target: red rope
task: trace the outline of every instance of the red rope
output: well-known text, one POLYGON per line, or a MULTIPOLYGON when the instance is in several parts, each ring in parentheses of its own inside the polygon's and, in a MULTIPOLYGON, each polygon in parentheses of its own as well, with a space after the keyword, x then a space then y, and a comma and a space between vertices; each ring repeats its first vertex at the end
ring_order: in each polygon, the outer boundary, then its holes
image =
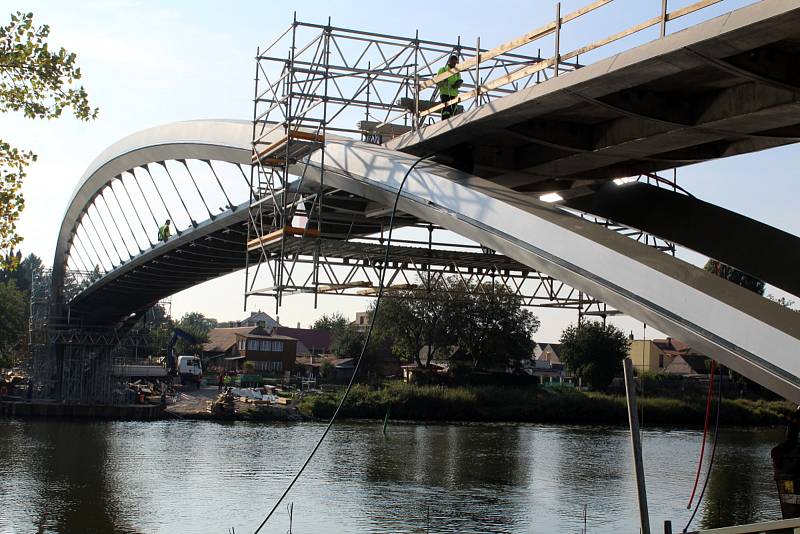
POLYGON ((709 375, 709 384, 707 394, 707 401, 703 436, 697 470, 696 477, 689 501, 687 505, 687 509, 691 509, 692 504, 698 484, 702 466, 707 435, 710 419, 711 406, 714 393, 713 392, 713 380, 716 363, 713 359, 711 363, 709 375))

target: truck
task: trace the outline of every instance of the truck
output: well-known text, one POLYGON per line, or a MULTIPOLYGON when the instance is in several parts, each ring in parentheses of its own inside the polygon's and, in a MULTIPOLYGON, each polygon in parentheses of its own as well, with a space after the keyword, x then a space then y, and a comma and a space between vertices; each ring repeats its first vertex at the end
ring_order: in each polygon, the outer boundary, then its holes
POLYGON ((132 379, 156 379, 165 380, 179 378, 181 385, 187 385, 192 384, 199 388, 202 376, 202 363, 200 357, 193 355, 185 355, 175 356, 174 349, 179 338, 185 339, 192 343, 197 343, 196 338, 191 334, 176 327, 167 347, 167 357, 164 366, 156 365, 112 365, 112 375, 132 379))
POLYGON ((182 385, 191 384, 195 385, 199 388, 202 376, 202 363, 200 357, 192 355, 181 355, 177 357, 177 374, 179 377, 182 385))

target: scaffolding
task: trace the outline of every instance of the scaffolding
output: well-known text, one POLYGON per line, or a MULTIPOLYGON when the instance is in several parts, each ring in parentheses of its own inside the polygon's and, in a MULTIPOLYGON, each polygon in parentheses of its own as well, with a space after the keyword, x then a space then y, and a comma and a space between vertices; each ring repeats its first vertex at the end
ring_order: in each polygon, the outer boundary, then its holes
MULTIPOLYGON (((30 373, 34 387, 31 392, 33 398, 75 404, 122 404, 131 402, 131 396, 125 392, 126 385, 116 378, 113 368, 135 363, 148 342, 146 333, 131 329, 103 328, 85 324, 59 312, 58 305, 53 298, 50 270, 39 269, 32 273, 30 300, 29 339, 31 368, 30 373)), ((65 296, 76 294, 93 280, 94 272, 67 271, 65 278, 65 296)))
MULTIPOLYGON (((612 0, 597 0, 573 12, 562 14, 557 4, 554 21, 519 38, 492 49, 482 49, 478 38, 474 44, 458 41, 450 43, 421 39, 418 33, 403 37, 332 26, 295 20, 268 46, 257 49, 253 113, 252 150, 244 300, 245 310, 249 296, 274 297, 276 313, 285 294, 313 294, 315 308, 320 294, 374 296, 381 268, 387 267, 387 286, 429 293, 432 281, 447 274, 462 277, 465 287, 481 287, 481 281, 504 283, 527 305, 578 309, 579 318, 588 315, 607 316, 616 313, 597 300, 476 245, 470 251, 454 243, 452 237, 435 242, 433 233, 442 229, 399 213, 394 224, 417 237, 393 240, 388 265, 382 265, 383 238, 391 210, 325 185, 325 140, 338 135, 378 145, 432 122, 445 107, 457 106, 456 113, 469 110, 581 67, 579 56, 655 25, 663 38, 667 22, 703 8, 699 5, 668 13, 665 1, 659 17, 584 47, 565 52, 559 49, 562 26, 607 4, 612 0), (465 78, 455 101, 439 101, 438 82, 457 71, 465 78), (437 70, 454 54, 458 59, 457 66, 439 75, 437 70), (317 152, 320 163, 310 171, 308 155, 317 152), (552 45, 556 48, 543 54, 542 49, 552 45), (313 171, 315 180, 305 180, 313 171)), ((667 253, 675 254, 674 244, 611 221, 578 213, 587 219, 667 253)), ((678 191, 677 182, 654 174, 631 178, 678 191)))
MULTIPOLYGON (((337 222, 326 206, 343 202, 342 195, 324 186, 325 136, 344 135, 377 145, 432 121, 434 116, 420 114, 436 105, 437 88, 429 100, 420 98, 419 80, 435 76, 437 67, 454 54, 464 61, 474 61, 478 55, 489 51, 460 42, 448 43, 420 39, 418 32, 412 37, 387 35, 300 21, 296 19, 270 46, 257 50, 253 121, 253 150, 250 180, 250 208, 248 226, 245 307, 249 296, 268 294, 276 299, 276 310, 281 304, 284 291, 298 291, 293 279, 298 255, 289 250, 295 241, 305 240, 303 261, 311 264, 311 279, 302 286, 317 295, 327 292, 335 277, 320 277, 322 258, 330 258, 337 244, 328 238, 337 222), (303 158, 315 151, 320 151, 321 165, 313 186, 308 186, 305 179, 308 167, 303 158), (275 283, 267 291, 255 287, 260 274, 268 271, 275 283), (298 165, 303 170, 292 180, 289 168, 298 165)), ((490 77, 540 62, 542 58, 506 51, 482 61, 482 67, 468 75, 462 88, 474 90, 490 77)), ((549 78, 547 70, 543 69, 506 87, 479 92, 474 99, 460 105, 459 111, 475 107, 549 78)), ((339 239, 351 239, 381 232, 387 217, 373 217, 354 230, 335 236, 339 239)), ((580 67, 576 59, 571 62, 559 62, 551 69, 552 75, 580 67)))

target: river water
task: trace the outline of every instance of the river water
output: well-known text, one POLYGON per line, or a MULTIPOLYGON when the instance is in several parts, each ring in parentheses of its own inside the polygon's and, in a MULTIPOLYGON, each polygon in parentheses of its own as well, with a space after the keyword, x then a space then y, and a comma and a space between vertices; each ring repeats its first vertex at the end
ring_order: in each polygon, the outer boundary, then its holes
MULTIPOLYGON (((336 426, 289 497, 293 504, 292 533, 454 533, 479 532, 582 533, 586 511, 586 532, 639 532, 628 432, 624 428, 509 424, 495 425, 459 425, 389 424, 386 437, 377 422, 344 422, 336 426)), ((276 424, 195 422, 96 422, 0 420, 0 533, 210 533, 252 533, 304 459, 324 426, 317 423, 276 424)), ((726 429, 720 433, 713 474, 693 528, 717 526, 780 518, 768 451, 781 440, 781 429, 726 429)), ((644 456, 653 532, 663 532, 663 520, 672 519, 674 532, 681 532, 690 513, 686 509, 702 437, 698 430, 643 429, 644 456)), ((289 513, 283 505, 262 532, 285 533, 289 528, 289 513)))

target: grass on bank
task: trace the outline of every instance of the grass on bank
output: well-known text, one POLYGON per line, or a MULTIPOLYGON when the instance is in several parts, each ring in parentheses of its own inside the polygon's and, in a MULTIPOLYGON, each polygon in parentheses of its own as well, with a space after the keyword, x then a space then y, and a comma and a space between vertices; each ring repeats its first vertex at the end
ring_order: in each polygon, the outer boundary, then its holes
MULTIPOLYGON (((622 424, 627 424, 627 411, 625 398, 601 393, 584 392, 569 388, 547 389, 532 387, 459 387, 417 386, 396 382, 375 389, 364 385, 355 385, 340 415, 344 418, 361 418, 382 419, 389 409, 391 419, 398 420, 503 422, 622 424)), ((645 396, 637 399, 648 425, 702 425, 705 414, 705 399, 700 397, 684 399, 645 396)), ((762 426, 784 424, 784 416, 794 412, 794 405, 785 401, 754 401, 743 399, 723 400, 720 420, 723 425, 762 426)), ((338 392, 307 396, 298 405, 301 412, 313 418, 330 418, 342 393, 338 392)))

